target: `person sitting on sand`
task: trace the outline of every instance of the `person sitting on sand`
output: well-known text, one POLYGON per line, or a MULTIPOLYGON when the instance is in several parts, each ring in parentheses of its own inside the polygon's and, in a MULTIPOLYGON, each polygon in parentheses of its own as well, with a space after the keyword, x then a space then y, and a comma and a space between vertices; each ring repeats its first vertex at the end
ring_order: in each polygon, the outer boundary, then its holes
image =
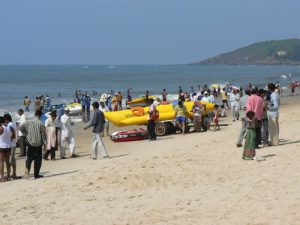
POLYGON ((186 121, 187 123, 186 119, 187 111, 185 106, 182 101, 178 101, 178 105, 176 106, 174 110, 175 110, 176 124, 177 122, 178 127, 182 130, 182 134, 185 134, 186 128, 186 121))
POLYGON ((245 160, 253 160, 256 154, 255 150, 256 148, 256 130, 258 126, 258 122, 256 118, 255 117, 255 113, 252 111, 248 111, 246 114, 247 125, 247 129, 245 139, 244 149, 242 158, 245 160))

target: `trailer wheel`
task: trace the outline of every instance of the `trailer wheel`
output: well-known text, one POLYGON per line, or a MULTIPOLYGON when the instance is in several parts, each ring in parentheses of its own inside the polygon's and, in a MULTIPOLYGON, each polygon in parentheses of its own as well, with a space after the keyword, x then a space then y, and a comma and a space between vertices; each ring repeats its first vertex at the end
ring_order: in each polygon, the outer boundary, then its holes
POLYGON ((167 126, 167 132, 168 134, 172 134, 176 133, 176 129, 175 125, 171 122, 167 122, 165 123, 167 126))
POLYGON ((155 132, 157 136, 162 136, 167 135, 168 131, 167 126, 165 123, 161 122, 157 122, 155 125, 155 132))

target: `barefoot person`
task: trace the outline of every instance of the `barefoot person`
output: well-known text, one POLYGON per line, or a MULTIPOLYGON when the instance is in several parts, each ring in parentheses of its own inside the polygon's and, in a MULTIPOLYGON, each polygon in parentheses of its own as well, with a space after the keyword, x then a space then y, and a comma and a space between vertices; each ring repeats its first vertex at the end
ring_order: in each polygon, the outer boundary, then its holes
POLYGON ((185 106, 182 101, 178 101, 178 105, 174 108, 175 112, 176 122, 178 126, 182 131, 182 134, 185 134, 186 128, 186 119, 187 111, 185 106))
POLYGON ((258 122, 256 118, 255 117, 255 113, 252 111, 248 111, 246 114, 247 125, 247 129, 245 139, 244 149, 242 158, 245 160, 253 160, 256 154, 255 150, 256 148, 256 138, 257 134, 256 133, 258 125, 258 122))
POLYGON ((86 130, 91 127, 93 127, 93 133, 92 152, 92 159, 95 160, 97 159, 98 151, 98 146, 100 149, 100 151, 103 158, 109 158, 106 148, 103 142, 101 136, 101 132, 102 134, 105 125, 105 121, 104 114, 100 109, 99 111, 99 104, 98 102, 94 102, 92 105, 94 110, 94 113, 93 118, 91 122, 88 126, 83 129, 86 130))
POLYGON ((8 126, 6 126, 4 117, 0 117, 0 182, 3 182, 7 180, 10 180, 10 169, 11 165, 10 164, 11 144, 11 140, 15 138, 13 130, 8 126), (4 178, 4 163, 6 164, 7 174, 6 178, 5 176, 4 178))
POLYGON ((35 114, 35 118, 27 121, 19 127, 20 131, 24 134, 28 143, 28 148, 25 173, 24 177, 28 179, 32 162, 33 160, 34 162, 34 175, 35 179, 37 179, 42 177, 44 176, 40 175, 40 171, 42 163, 42 149, 43 145, 45 145, 47 140, 46 138, 46 134, 45 127, 41 120, 42 112, 41 110, 36 110, 35 114))
POLYGON ((11 149, 10 160, 10 164, 12 168, 12 174, 11 178, 14 179, 19 179, 22 177, 18 177, 16 174, 16 159, 15 154, 16 150, 17 134, 17 124, 11 120, 13 119, 12 118, 10 114, 5 114, 4 116, 5 122, 10 129, 14 132, 14 138, 11 139, 11 149))

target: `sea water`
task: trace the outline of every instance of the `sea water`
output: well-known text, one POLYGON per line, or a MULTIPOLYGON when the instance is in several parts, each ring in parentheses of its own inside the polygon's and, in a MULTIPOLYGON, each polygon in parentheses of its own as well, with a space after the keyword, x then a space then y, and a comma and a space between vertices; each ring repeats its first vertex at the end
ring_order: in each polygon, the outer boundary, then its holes
POLYGON ((164 87, 168 92, 174 94, 178 92, 178 87, 181 86, 184 92, 189 92, 192 85, 196 91, 198 85, 211 84, 215 83, 220 84, 231 83, 232 85, 244 87, 251 83, 258 86, 263 86, 269 82, 280 82, 283 86, 287 86, 289 79, 300 81, 300 66, 212 66, 190 65, 164 65, 128 66, 106 65, 42 66, 0 66, 0 76, 1 80, 0 97, 0 116, 4 112, 16 113, 17 109, 23 108, 23 102, 24 96, 28 96, 33 103, 36 96, 47 95, 51 98, 53 104, 66 103, 70 103, 74 97, 75 90, 87 91, 91 96, 93 100, 99 100, 100 93, 108 93, 121 91, 125 98, 127 89, 131 87, 131 93, 133 97, 142 96, 148 90, 151 95, 155 94, 159 95, 164 87), (92 96, 93 91, 97 91, 99 95, 92 96), (286 79, 280 75, 287 75, 286 79), (58 93, 61 93, 61 97, 58 97, 58 93))

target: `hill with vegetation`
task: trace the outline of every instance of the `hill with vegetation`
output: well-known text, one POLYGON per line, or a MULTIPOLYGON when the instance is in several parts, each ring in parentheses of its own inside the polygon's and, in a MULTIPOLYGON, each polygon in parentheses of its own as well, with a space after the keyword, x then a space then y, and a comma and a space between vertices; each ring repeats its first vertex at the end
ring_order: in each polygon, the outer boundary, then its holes
POLYGON ((221 54, 217 56, 195 63, 195 64, 208 65, 214 65, 218 64, 229 65, 300 65, 300 39, 288 39, 284 40, 274 40, 255 43, 245 47, 237 49, 231 52, 221 54))

